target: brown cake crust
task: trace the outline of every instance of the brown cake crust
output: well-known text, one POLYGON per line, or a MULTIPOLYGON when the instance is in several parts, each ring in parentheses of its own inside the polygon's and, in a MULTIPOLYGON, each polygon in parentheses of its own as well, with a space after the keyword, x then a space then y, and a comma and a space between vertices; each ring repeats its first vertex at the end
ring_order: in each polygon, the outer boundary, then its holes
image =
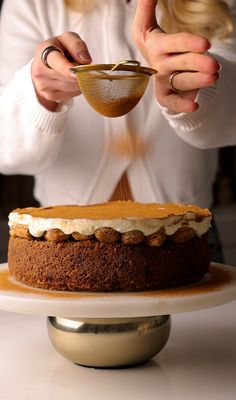
POLYGON ((57 243, 41 240, 30 240, 26 238, 11 237, 9 241, 8 264, 11 275, 18 280, 35 287, 54 290, 79 291, 136 291, 152 289, 160 289, 186 285, 201 279, 208 270, 210 258, 207 233, 200 237, 196 236, 183 243, 178 243, 167 241, 160 247, 151 247, 142 243, 138 245, 129 245, 121 243, 103 243, 95 240, 67 241, 57 243))

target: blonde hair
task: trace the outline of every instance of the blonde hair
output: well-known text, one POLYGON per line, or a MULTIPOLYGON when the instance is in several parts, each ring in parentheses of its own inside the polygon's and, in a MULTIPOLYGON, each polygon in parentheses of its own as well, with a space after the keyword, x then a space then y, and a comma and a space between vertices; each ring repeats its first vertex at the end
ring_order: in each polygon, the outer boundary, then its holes
MULTIPOLYGON (((159 0, 158 5, 162 15, 161 22, 162 28, 167 32, 171 33, 183 31, 201 35, 206 37, 210 40, 215 39, 224 39, 230 36, 233 30, 233 26, 232 17, 227 3, 223 0, 159 0)), ((64 0, 67 6, 78 12, 87 12, 96 1, 97 0, 64 0)))
POLYGON ((160 8, 162 17, 161 21, 161 25, 164 30, 171 33, 183 31, 201 35, 206 37, 210 40, 215 39, 224 39, 230 36, 233 30, 233 25, 232 16, 226 2, 222 0, 176 0, 159 0, 158 5, 160 8))
POLYGON ((83 13, 88 11, 91 7, 95 1, 93 0, 64 0, 65 3, 68 7, 77 12, 83 12, 83 13))

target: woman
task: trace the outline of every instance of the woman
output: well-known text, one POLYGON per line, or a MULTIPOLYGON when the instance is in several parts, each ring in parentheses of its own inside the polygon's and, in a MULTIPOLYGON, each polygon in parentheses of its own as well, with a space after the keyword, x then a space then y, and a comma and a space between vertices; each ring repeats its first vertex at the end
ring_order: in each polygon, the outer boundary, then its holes
POLYGON ((118 189, 120 182, 128 188, 125 196, 143 202, 167 202, 195 203, 209 208, 212 203, 212 187, 217 167, 217 147, 236 144, 234 108, 235 98, 235 72, 236 50, 235 33, 232 34, 236 6, 235 1, 205 0, 194 1, 113 0, 95 1, 73 0, 53 0, 49 2, 38 0, 23 0, 20 9, 18 0, 5 0, 3 4, 0 35, 1 81, 0 120, 0 171, 4 174, 20 173, 35 175, 35 197, 42 205, 101 202, 120 197, 118 189), (157 69, 158 73, 150 84, 143 98, 134 110, 122 117, 111 119, 103 117, 92 109, 81 94, 74 75, 69 71, 73 61, 79 64, 96 63, 112 63, 123 59, 136 59, 157 69), (141 151, 128 151, 120 153, 117 149, 123 139, 141 151), (156 20, 155 13, 160 24, 166 33, 160 30, 156 20), (48 51, 48 46, 54 46, 54 51, 48 51))

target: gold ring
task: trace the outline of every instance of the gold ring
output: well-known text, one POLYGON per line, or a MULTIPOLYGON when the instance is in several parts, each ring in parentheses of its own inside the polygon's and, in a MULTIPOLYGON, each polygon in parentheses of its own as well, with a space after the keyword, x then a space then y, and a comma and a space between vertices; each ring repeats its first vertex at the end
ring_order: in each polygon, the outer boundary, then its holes
POLYGON ((176 86, 173 85, 173 81, 174 77, 178 75, 179 73, 180 75, 182 71, 176 71, 172 73, 169 78, 169 84, 172 91, 178 94, 179 93, 182 91, 180 90, 174 87, 176 86))
POLYGON ((55 51, 57 51, 64 55, 64 54, 63 50, 59 47, 52 45, 51 45, 47 47, 42 51, 41 56, 41 60, 42 62, 47 68, 52 69, 50 65, 48 64, 47 59, 48 56, 50 52, 55 51))

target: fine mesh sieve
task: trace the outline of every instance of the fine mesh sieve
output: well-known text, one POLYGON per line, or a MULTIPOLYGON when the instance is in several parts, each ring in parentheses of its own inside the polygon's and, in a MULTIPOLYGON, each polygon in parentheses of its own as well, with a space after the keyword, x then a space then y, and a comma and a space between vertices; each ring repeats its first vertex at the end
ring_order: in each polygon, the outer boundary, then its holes
POLYGON ((157 71, 153 69, 141 66, 138 61, 125 60, 119 62, 116 64, 93 64, 76 66, 70 69, 76 74, 81 91, 89 103, 96 111, 105 116, 110 117, 117 117, 126 114, 135 107, 143 95, 147 86, 150 76, 156 73, 157 71))

